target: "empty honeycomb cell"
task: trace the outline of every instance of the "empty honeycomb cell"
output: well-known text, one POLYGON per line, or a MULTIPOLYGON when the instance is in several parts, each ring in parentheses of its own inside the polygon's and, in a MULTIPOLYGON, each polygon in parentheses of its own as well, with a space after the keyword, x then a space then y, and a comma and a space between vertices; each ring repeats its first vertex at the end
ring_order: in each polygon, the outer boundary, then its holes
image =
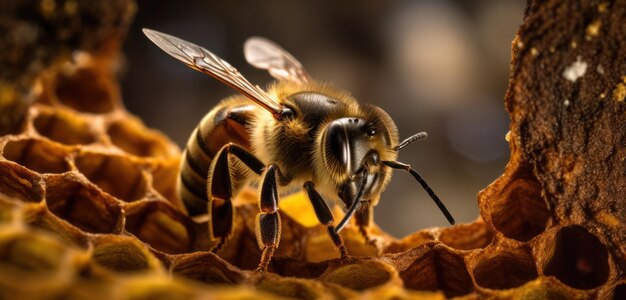
POLYGON ((73 174, 50 176, 46 179, 47 187, 47 195, 46 200, 47 206, 51 212, 60 218, 85 231, 92 233, 115 233, 120 232, 123 221, 123 215, 121 206, 117 203, 115 199, 103 193, 94 187, 82 182, 73 174))
POLYGON ((491 206, 491 216, 493 224, 497 230, 501 232, 507 237, 521 241, 527 241, 544 231, 549 217, 548 207, 541 194, 542 189, 540 184, 532 175, 526 175, 508 184, 500 194, 492 199, 491 206))
POLYGON ((237 284, 244 280, 243 274, 217 257, 215 254, 208 252, 197 252, 195 253, 187 254, 176 256, 171 265, 171 269, 174 274, 190 279, 192 279, 209 284, 237 284))
POLYGON ((5 231, 0 233, 0 265, 4 272, 13 271, 40 272, 46 273, 53 272, 58 269, 65 259, 67 248, 57 241, 35 233, 5 231))
POLYGON ((123 156, 94 153, 82 153, 75 159, 75 164, 79 171, 104 191, 115 197, 128 202, 140 199, 146 194, 147 188, 147 184, 141 170, 137 164, 128 158, 123 156))
POLYGON ((32 139, 22 139, 24 140, 9 141, 4 147, 2 155, 8 160, 13 161, 31 170, 41 173, 61 173, 69 171, 69 166, 65 158, 68 154, 66 150, 54 144, 44 140, 32 139))
POLYGON ((608 254, 606 248, 595 236, 591 234, 584 228, 580 226, 571 226, 560 229, 552 246, 552 252, 548 261, 544 267, 544 274, 550 276, 554 276, 564 283, 572 287, 580 289, 589 289, 597 287, 603 284, 607 281, 609 275, 608 254))
POLYGON ((519 250, 521 251, 509 252, 500 251, 494 256, 484 259, 476 265, 473 272, 476 283, 483 288, 496 289, 508 289, 518 287, 534 279, 538 276, 532 256, 525 250, 519 250))
POLYGON ((440 241, 446 245, 459 250, 467 250, 480 249, 485 247, 491 243, 493 237, 491 233, 484 222, 480 221, 468 224, 461 224, 456 226, 443 229, 439 237, 440 241))
POLYGON ((362 262, 342 265, 335 268, 332 266, 319 278, 323 281, 337 284, 343 287, 355 290, 363 290, 382 285, 390 281, 393 277, 392 272, 396 271, 390 266, 374 261, 360 261, 362 262))
POLYGON ((170 148, 171 146, 167 144, 164 138, 150 131, 142 126, 139 122, 127 120, 113 122, 108 128, 107 131, 112 143, 121 149, 133 155, 144 157, 168 157, 172 155, 170 148))
POLYGON ((109 79, 98 73, 98 70, 86 68, 79 68, 60 73, 57 78, 56 95, 60 103, 78 111, 90 113, 107 113, 113 110, 114 106, 114 88, 109 79))
POLYGON ((83 249, 87 249, 90 245, 88 237, 84 232, 77 228, 69 225, 64 221, 57 217, 44 206, 32 206, 24 208, 22 214, 24 223, 28 225, 28 227, 37 231, 45 232, 47 235, 52 236, 59 240, 65 245, 71 245, 77 248, 83 249))
POLYGON ((160 201, 143 201, 134 203, 125 206, 126 216, 126 230, 155 249, 172 254, 182 253, 191 251, 194 247, 194 236, 193 223, 186 216, 166 202, 160 201))
POLYGON ((44 190, 43 181, 40 177, 24 168, 13 163, 5 162, 0 162, 0 174, 2 174, 2 180, 0 180, 0 193, 6 196, 10 200, 28 202, 41 202, 44 197, 44 190))
POLYGON ((178 175, 178 169, 179 163, 177 160, 166 164, 160 164, 156 165, 151 171, 152 179, 152 185, 155 190, 165 198, 171 202, 177 207, 183 209, 183 205, 178 198, 176 194, 176 182, 178 175))
POLYGON ((399 273, 407 289, 436 291, 441 289, 447 297, 453 297, 467 294, 472 291, 473 285, 464 261, 462 257, 441 246, 435 246, 430 250, 431 245, 425 245, 412 251, 406 256, 416 255, 412 263, 406 268, 399 273))
POLYGON ((94 239, 94 247, 92 255, 93 260, 101 266, 107 269, 119 272, 137 272, 153 270, 157 270, 161 268, 160 262, 151 254, 147 248, 135 239, 126 236, 104 235, 94 239))
POLYGON ((41 112, 36 117, 34 121, 34 126, 38 133, 52 140, 63 144, 70 145, 90 144, 96 141, 89 124, 87 121, 66 111, 59 111, 55 112, 41 112))

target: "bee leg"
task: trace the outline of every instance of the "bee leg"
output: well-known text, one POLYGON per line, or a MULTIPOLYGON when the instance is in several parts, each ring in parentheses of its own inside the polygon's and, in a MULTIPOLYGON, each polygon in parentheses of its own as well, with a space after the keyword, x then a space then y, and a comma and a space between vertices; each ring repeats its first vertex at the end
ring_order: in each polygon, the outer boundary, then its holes
POLYGON ((260 207, 260 211, 257 216, 256 225, 256 234, 259 247, 262 251, 262 255, 261 260, 256 270, 261 272, 266 270, 279 243, 281 234, 281 223, 280 216, 278 212, 278 199, 277 182, 284 186, 289 181, 281 174, 277 164, 271 164, 266 170, 261 182, 260 207))
POLYGON ((257 174, 261 174, 264 167, 263 163, 261 162, 246 150, 239 146, 230 143, 221 148, 212 163, 209 169, 209 174, 207 184, 209 225, 210 223, 209 232, 211 239, 219 239, 218 244, 214 246, 212 250, 214 253, 220 250, 231 231, 233 219, 233 208, 231 200, 233 193, 233 185, 231 175, 231 170, 232 164, 229 159, 230 154, 235 156, 245 165, 257 174))
POLYGON ((343 241, 340 235, 335 231, 334 222, 334 218, 329 208, 319 193, 315 189, 313 182, 309 181, 304 184, 304 187, 313 206, 314 211, 318 219, 321 224, 327 226, 328 232, 331 239, 340 252, 341 258, 344 259, 348 257, 348 253, 343 241))
POLYGON ((368 230, 373 217, 372 215, 372 211, 369 206, 365 209, 357 212, 355 216, 355 220, 358 227, 359 233, 364 237, 366 244, 370 244, 375 245, 376 239, 370 237, 368 230))

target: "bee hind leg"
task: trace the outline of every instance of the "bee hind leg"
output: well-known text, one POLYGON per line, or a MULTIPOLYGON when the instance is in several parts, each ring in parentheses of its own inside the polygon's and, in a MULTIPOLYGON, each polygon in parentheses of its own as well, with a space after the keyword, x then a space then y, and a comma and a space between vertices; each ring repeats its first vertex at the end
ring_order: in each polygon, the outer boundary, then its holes
POLYGON ((315 189, 314 185, 310 180, 304 184, 304 187, 307 192, 309 198, 314 209, 314 211, 318 219, 321 224, 327 226, 328 232, 331 239, 339 251, 342 259, 348 258, 348 253, 343 241, 341 237, 336 231, 334 225, 334 218, 329 208, 326 203, 321 196, 315 189))
POLYGON ((289 180, 282 175, 277 165, 273 164, 266 169, 261 182, 260 207, 260 211, 257 216, 256 225, 256 233, 258 245, 262 251, 261 260, 256 270, 260 272, 267 270, 268 266, 279 243, 281 234, 281 223, 280 216, 278 212, 278 195, 277 184, 286 185, 289 180))
POLYGON ((210 250, 216 254, 223 246, 232 229, 233 215, 233 207, 231 199, 233 192, 233 184, 231 176, 231 169, 233 166, 228 157, 232 155, 238 159, 246 166, 256 173, 261 175, 264 166, 259 160, 242 147, 229 143, 220 149, 210 166, 207 184, 209 224, 209 232, 211 240, 217 239, 218 243, 210 250))

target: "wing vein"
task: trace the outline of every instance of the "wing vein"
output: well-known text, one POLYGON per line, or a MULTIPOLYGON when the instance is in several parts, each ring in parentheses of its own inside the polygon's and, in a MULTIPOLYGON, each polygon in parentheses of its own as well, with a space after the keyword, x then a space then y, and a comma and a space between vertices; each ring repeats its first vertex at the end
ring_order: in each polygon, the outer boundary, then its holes
POLYGON ((164 33, 148 29, 142 30, 150 40, 167 53, 190 67, 213 77, 233 88, 252 100, 259 105, 270 112, 278 119, 282 111, 282 106, 259 87, 252 84, 235 68, 227 62, 208 50, 192 43, 164 33))

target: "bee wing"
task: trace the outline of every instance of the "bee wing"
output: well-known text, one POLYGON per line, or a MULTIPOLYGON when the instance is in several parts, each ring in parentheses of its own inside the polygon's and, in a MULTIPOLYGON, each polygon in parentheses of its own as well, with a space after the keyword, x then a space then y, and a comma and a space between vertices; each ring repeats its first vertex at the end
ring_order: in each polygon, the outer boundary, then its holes
POLYGON ((275 117, 280 118, 280 114, 282 110, 282 106, 274 100, 264 91, 259 87, 252 84, 246 79, 233 67, 228 63, 216 55, 205 49, 192 43, 164 33, 144 28, 143 31, 150 40, 167 53, 179 60, 188 66, 201 72, 208 74, 235 89, 272 113, 275 117))
POLYGON ((251 37, 244 43, 244 54, 248 63, 257 68, 268 70, 271 76, 279 80, 292 81, 292 82, 305 83, 312 79, 304 69, 301 63, 285 50, 270 40, 260 37, 251 37))

